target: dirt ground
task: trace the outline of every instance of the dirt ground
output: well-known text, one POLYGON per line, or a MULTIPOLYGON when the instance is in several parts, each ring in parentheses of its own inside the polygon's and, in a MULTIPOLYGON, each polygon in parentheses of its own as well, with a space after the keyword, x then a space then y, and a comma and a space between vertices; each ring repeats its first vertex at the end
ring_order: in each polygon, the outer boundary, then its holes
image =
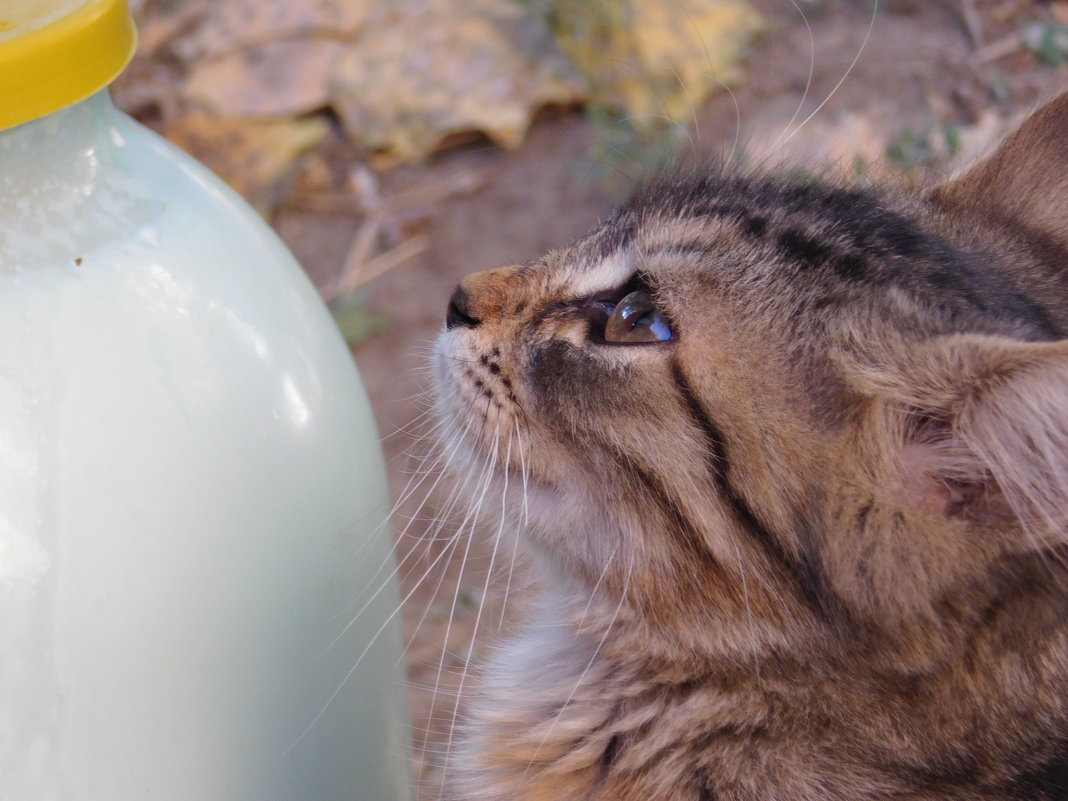
MULTIPOLYGON (((445 509, 449 493, 434 484, 419 460, 430 452, 426 365, 429 346, 442 324, 447 299, 456 283, 470 272, 531 259, 591 229, 638 182, 653 171, 664 148, 654 139, 643 141, 581 108, 542 111, 521 150, 506 153, 482 139, 449 149, 422 163, 372 173, 361 166, 361 156, 335 137, 315 152, 316 163, 274 215, 274 225, 324 293, 335 282, 372 205, 380 224, 372 234, 380 250, 406 246, 398 265, 364 287, 363 302, 382 328, 353 349, 382 431, 393 491, 400 499, 411 481, 420 482, 396 513, 403 594, 413 594, 404 608, 414 724, 415 766, 421 801, 437 798, 459 686, 470 688, 465 662, 507 631, 529 583, 521 568, 509 576, 510 557, 493 578, 486 575, 485 536, 468 548, 466 540, 433 565, 464 517, 445 509), (358 204, 349 199, 353 174, 365 190, 358 204), (504 586, 518 590, 504 610, 504 586), (472 631, 484 599, 478 636, 472 631)), ((1068 3, 1025 0, 852 0, 753 0, 769 26, 747 60, 748 82, 694 110, 694 124, 682 138, 681 159, 726 158, 743 165, 797 166, 861 181, 893 180, 921 183, 991 143, 1018 116, 1041 99, 1068 89, 1068 71, 1055 44, 1040 37, 1068 21, 1068 3)))

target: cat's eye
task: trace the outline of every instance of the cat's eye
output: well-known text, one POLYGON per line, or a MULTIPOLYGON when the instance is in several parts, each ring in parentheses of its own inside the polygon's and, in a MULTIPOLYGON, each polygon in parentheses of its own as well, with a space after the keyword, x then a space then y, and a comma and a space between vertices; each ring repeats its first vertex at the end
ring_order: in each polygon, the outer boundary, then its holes
POLYGON ((608 343, 629 344, 661 342, 672 340, 673 336, 669 323, 656 307, 648 292, 643 289, 638 289, 626 295, 611 308, 603 333, 603 340, 608 343))

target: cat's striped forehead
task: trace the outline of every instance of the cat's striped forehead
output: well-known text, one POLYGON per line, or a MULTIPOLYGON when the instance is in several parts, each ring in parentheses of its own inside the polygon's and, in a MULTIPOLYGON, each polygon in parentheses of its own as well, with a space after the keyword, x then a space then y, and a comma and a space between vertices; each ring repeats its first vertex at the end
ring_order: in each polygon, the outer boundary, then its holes
POLYGON ((569 253, 551 254, 549 258, 554 279, 560 290, 577 297, 590 296, 623 284, 635 273, 640 263, 639 254, 622 242, 609 248, 610 240, 606 240, 604 249, 581 248, 569 253), (552 264, 554 255, 556 263, 552 264))
POLYGON ((786 309, 792 301, 807 314, 814 306, 831 309, 859 300, 865 303, 890 294, 931 315, 931 329, 974 330, 1029 329, 1035 338, 1056 338, 1060 333, 1042 310, 976 254, 963 252, 922 225, 923 208, 878 194, 828 185, 761 178, 703 176, 684 180, 664 181, 644 190, 600 227, 549 264, 572 295, 592 294, 626 282, 635 272, 645 272, 654 280, 678 269, 699 269, 738 292, 750 287, 766 298, 770 290, 786 309))
POLYGON ((905 280, 918 274, 917 263, 927 263, 934 270, 958 267, 962 256, 878 195, 823 184, 797 183, 775 179, 706 176, 679 181, 663 181, 642 191, 597 233, 599 252, 610 252, 614 245, 647 253, 668 249, 702 251, 731 255, 732 249, 755 250, 772 259, 746 260, 744 264, 765 265, 773 260, 791 269, 774 268, 781 274, 800 277, 812 271, 821 271, 828 277, 856 283, 878 284, 905 280))

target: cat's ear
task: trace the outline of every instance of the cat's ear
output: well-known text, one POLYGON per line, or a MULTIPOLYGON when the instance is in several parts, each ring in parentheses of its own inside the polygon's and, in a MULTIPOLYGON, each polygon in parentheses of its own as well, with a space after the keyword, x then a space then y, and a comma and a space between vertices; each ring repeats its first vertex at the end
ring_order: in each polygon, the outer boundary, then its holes
MULTIPOLYGON (((1068 339, 1056 342, 1027 342, 985 335, 950 335, 937 337, 917 346, 899 346, 875 358, 847 360, 850 382, 860 393, 880 400, 907 420, 900 442, 905 468, 926 474, 945 498, 947 513, 965 511, 968 503, 989 503, 993 490, 1003 499, 1032 542, 1068 542, 1068 339)), ((904 486, 924 487, 922 480, 904 486)))
POLYGON ((1035 111, 989 155, 978 163, 927 194, 927 199, 948 215, 965 214, 972 219, 1024 232, 1062 249, 1068 249, 1068 92, 1035 111))

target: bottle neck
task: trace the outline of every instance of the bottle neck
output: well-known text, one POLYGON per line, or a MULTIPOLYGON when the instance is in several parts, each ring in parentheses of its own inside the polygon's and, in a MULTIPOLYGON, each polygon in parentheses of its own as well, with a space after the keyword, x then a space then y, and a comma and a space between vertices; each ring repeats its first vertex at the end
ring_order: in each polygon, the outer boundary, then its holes
POLYGON ((113 238, 118 230, 136 220, 143 190, 124 167, 127 147, 124 116, 114 108, 105 89, 75 105, 0 133, 0 273, 81 258, 84 253, 113 238))

